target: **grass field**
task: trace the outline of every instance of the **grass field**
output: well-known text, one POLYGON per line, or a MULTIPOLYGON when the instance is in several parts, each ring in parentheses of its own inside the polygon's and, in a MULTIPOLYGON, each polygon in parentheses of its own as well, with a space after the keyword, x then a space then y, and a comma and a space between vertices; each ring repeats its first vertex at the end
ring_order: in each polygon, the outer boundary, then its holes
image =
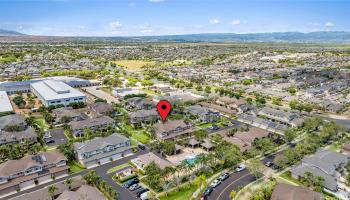
POLYGON ((124 125, 124 126, 129 133, 131 133, 131 137, 139 142, 140 142, 144 144, 148 144, 150 141, 151 140, 150 136, 146 133, 145 133, 139 129, 139 130, 134 129, 131 125, 124 125))
POLYGON ((179 191, 173 190, 175 191, 170 192, 166 197, 165 195, 160 197, 159 199, 162 200, 184 200, 191 199, 193 193, 196 191, 197 187, 193 185, 191 186, 188 185, 183 188, 180 188, 179 191))
POLYGON ((118 60, 120 61, 115 61, 115 65, 116 63, 117 65, 125 67, 129 69, 138 69, 146 65, 154 65, 155 63, 154 61, 150 61, 134 60, 118 60))
POLYGON ((132 132, 132 138, 133 138, 140 142, 144 144, 148 144, 150 142, 150 138, 146 133, 140 132, 132 132))
POLYGON ((285 172, 280 175, 280 177, 282 178, 281 180, 290 184, 298 185, 302 185, 301 184, 298 180, 293 178, 288 175, 288 172, 285 172))
POLYGON ((46 122, 44 118, 36 118, 35 121, 38 126, 43 130, 45 131, 49 129, 49 126, 46 122))
POLYGON ((162 65, 162 67, 171 66, 185 66, 194 64, 192 62, 192 61, 180 59, 176 59, 178 60, 169 61, 171 62, 166 62, 162 63, 161 67, 162 65))
POLYGON ((107 172, 108 173, 112 173, 124 168, 129 167, 131 166, 127 163, 125 163, 120 165, 119 165, 109 169, 107 172))
POLYGON ((70 171, 71 174, 79 172, 85 169, 85 167, 81 165, 82 164, 75 162, 77 161, 72 161, 74 162, 69 163, 70 171))

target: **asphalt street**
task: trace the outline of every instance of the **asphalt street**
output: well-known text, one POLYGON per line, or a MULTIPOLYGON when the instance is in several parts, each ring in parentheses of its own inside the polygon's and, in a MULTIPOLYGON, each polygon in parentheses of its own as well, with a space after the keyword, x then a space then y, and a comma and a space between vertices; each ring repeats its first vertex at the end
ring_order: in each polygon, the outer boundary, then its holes
POLYGON ((249 172, 247 169, 241 172, 235 172, 231 174, 229 178, 224 181, 218 186, 216 187, 209 197, 208 200, 232 200, 229 196, 230 192, 233 190, 237 192, 242 188, 255 180, 255 177, 251 174, 249 172))

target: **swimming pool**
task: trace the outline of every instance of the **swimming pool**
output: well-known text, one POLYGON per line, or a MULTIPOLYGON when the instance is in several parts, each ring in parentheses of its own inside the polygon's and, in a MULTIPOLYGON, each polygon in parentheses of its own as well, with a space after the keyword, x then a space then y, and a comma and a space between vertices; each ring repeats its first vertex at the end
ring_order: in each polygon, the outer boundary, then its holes
POLYGON ((186 162, 190 165, 194 165, 198 158, 197 159, 197 155, 189 155, 191 156, 187 156, 185 160, 186 160, 186 162))

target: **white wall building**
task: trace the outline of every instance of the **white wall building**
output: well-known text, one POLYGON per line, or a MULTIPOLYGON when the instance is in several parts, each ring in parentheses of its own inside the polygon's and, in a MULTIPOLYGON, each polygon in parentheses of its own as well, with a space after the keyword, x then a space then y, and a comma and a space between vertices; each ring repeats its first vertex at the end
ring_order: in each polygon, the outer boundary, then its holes
POLYGON ((7 91, 0 91, 0 113, 6 112, 10 112, 13 111, 13 108, 10 101, 8 96, 6 92, 7 91))
POLYGON ((42 102, 44 106, 57 105, 61 104, 67 107, 70 103, 75 102, 84 102, 84 104, 86 100, 86 96, 83 93, 60 81, 50 80, 46 80, 30 84, 31 90, 42 102))

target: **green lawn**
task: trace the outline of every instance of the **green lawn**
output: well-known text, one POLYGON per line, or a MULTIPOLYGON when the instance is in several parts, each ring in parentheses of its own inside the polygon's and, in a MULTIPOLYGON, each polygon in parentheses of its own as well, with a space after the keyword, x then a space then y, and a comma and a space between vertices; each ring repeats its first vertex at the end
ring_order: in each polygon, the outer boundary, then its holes
POLYGON ((132 132, 132 138, 133 138, 138 141, 144 144, 148 144, 149 143, 151 139, 150 139, 149 135, 146 134, 146 133, 139 131, 137 132, 132 132))
POLYGON ((199 124, 199 127, 202 129, 206 129, 210 127, 211 125, 212 127, 212 123, 201 123, 203 124, 199 124))
POLYGON ((119 165, 109 169, 107 172, 108 173, 112 173, 119 170, 130 166, 128 163, 124 163, 124 164, 119 165))
POLYGON ((49 125, 46 123, 45 119, 41 117, 42 118, 37 118, 34 120, 39 127, 43 130, 45 130, 45 131, 49 129, 49 125))
POLYGON ((188 185, 183 188, 180 188, 179 191, 173 190, 175 191, 170 192, 166 197, 165 195, 160 197, 159 199, 162 200, 190 200, 192 196, 192 194, 196 191, 197 187, 193 185, 191 186, 188 185))
POLYGON ((79 172, 85 169, 86 168, 79 163, 75 161, 74 161, 70 163, 69 162, 70 172, 71 174, 79 172))
POLYGON ((146 89, 142 89, 142 91, 150 95, 153 95, 160 96, 160 94, 155 92, 156 91, 146 89))
POLYGON ((290 183, 294 183, 296 185, 302 185, 298 180, 293 178, 288 175, 288 172, 285 172, 281 174, 280 177, 284 179, 281 180, 283 180, 290 183))
POLYGON ((147 144, 149 143, 151 139, 149 135, 148 134, 143 132, 142 129, 137 130, 135 129, 130 125, 124 125, 124 128, 130 133, 131 133, 132 136, 131 137, 139 142, 144 143, 142 144, 147 144))
POLYGON ((326 147, 327 149, 334 152, 338 152, 341 148, 341 145, 334 143, 330 145, 331 146, 326 147))

